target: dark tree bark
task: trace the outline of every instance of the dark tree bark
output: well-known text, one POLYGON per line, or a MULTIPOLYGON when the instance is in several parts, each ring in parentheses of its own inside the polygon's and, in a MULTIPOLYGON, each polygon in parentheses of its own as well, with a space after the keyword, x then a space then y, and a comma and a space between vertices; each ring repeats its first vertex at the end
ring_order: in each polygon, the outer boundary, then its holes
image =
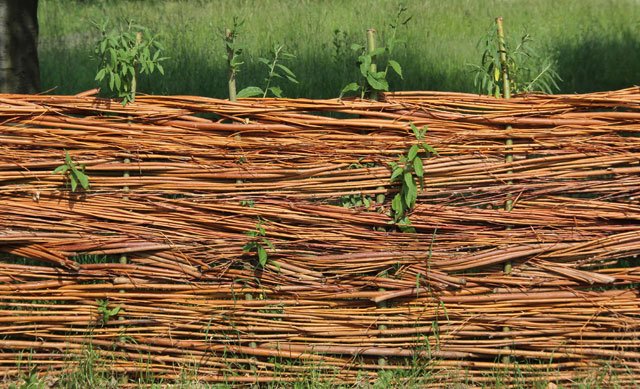
POLYGON ((0 93, 37 93, 40 89, 40 78, 39 63, 37 51, 38 35, 38 25, 37 16, 38 0, 0 0, 0 93))

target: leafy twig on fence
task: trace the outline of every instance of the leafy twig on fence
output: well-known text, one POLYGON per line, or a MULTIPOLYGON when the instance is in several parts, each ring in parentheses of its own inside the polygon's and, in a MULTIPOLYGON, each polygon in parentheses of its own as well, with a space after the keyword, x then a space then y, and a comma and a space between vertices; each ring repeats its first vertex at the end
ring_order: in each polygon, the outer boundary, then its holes
POLYGON ((146 27, 135 24, 131 21, 127 21, 126 27, 108 31, 109 22, 105 20, 101 23, 93 22, 102 35, 96 46, 94 51, 100 61, 95 80, 101 82, 108 80, 108 86, 110 90, 117 93, 118 97, 122 98, 122 105, 135 101, 138 74, 151 74, 156 70, 164 75, 164 69, 161 62, 168 58, 160 56, 165 47, 158 41, 158 35, 152 35, 146 27))
POLYGON ((257 256, 259 267, 264 268, 268 261, 268 253, 267 249, 273 250, 274 246, 266 236, 266 231, 263 225, 263 221, 259 216, 255 229, 245 232, 246 235, 253 238, 243 246, 243 251, 247 253, 254 252, 257 256))
MULTIPOLYGON (((355 43, 351 45, 351 49, 359 54, 358 59, 358 66, 360 74, 360 81, 349 83, 340 91, 340 98, 347 93, 360 91, 362 98, 378 92, 389 90, 388 74, 390 69, 394 72, 401 78, 403 78, 402 68, 398 61, 393 58, 393 55, 396 45, 403 42, 397 38, 398 27, 406 25, 411 20, 411 16, 407 17, 404 15, 407 9, 401 5, 394 20, 389 26, 391 33, 386 41, 386 46, 382 47, 365 47, 365 45, 355 43), (386 60, 383 71, 379 71, 375 62, 382 57, 386 60)), ((374 32, 370 29, 369 34, 374 32)))
POLYGON ((72 159, 67 151, 65 151, 65 163, 59 166, 53 170, 53 174, 61 173, 65 179, 65 182, 70 183, 72 192, 75 192, 79 184, 84 190, 89 189, 90 185, 89 178, 84 172, 85 166, 76 162, 72 159))
MULTIPOLYGON (((528 34, 524 34, 516 45, 505 42, 506 65, 512 93, 538 91, 550 94, 559 89, 558 82, 562 80, 555 70, 555 64, 550 57, 542 58, 540 54, 531 47, 532 37, 528 34)), ((496 32, 497 24, 493 23, 487 34, 481 40, 479 44, 484 50, 479 64, 470 64, 474 77, 474 84, 478 93, 492 95, 496 97, 502 96, 504 92, 501 87, 502 83, 501 66, 498 36, 496 32)))
POLYGON ((286 79, 292 83, 298 83, 296 76, 290 68, 283 64, 283 62, 293 59, 294 55, 286 51, 284 45, 274 45, 270 58, 259 57, 257 61, 267 67, 267 76, 264 80, 265 84, 262 88, 257 86, 250 86, 243 89, 236 95, 240 98, 260 96, 265 98, 269 93, 276 97, 283 97, 283 89, 278 85, 274 85, 275 79, 286 79))
POLYGON ((437 151, 431 146, 425 142, 426 126, 420 129, 412 123, 410 126, 418 142, 412 145, 409 149, 406 155, 399 155, 399 162, 393 162, 389 164, 392 170, 391 179, 391 183, 400 183, 400 190, 394 197, 391 204, 393 217, 393 222, 404 232, 416 232, 411 226, 408 214, 415 206, 418 194, 417 180, 420 184, 420 190, 424 189, 424 174, 423 159, 432 155, 437 155, 437 151))

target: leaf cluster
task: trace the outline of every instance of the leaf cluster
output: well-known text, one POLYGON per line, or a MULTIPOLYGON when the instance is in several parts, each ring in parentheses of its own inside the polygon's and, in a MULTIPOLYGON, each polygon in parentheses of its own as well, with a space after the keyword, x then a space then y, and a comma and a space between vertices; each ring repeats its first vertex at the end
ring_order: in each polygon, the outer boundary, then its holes
POLYGON ((285 46, 280 44, 276 44, 271 51, 269 59, 261 57, 256 60, 267 68, 267 76, 264 80, 264 87, 250 86, 245 88, 238 92, 237 97, 242 98, 260 96, 264 98, 270 93, 274 96, 279 98, 283 98, 283 91, 281 87, 273 84, 276 79, 285 79, 292 83, 298 84, 299 83, 294 72, 290 68, 282 63, 296 58, 294 54, 285 51, 285 46))
POLYGON ((65 182, 70 183, 72 192, 75 192, 79 185, 85 190, 89 189, 90 185, 89 178, 84 172, 85 166, 76 162, 72 159, 67 151, 65 151, 65 163, 57 167, 53 170, 53 174, 62 173, 65 179, 65 182))
POLYGON ((258 218, 255 230, 246 231, 245 234, 252 239, 243 246, 243 252, 248 253, 254 252, 257 256, 259 267, 264 268, 268 261, 268 255, 267 248, 273 251, 274 245, 266 237, 266 231, 263 225, 262 219, 258 218))
MULTIPOLYGON (((520 93, 536 91, 550 94, 559 90, 558 82, 562 80, 555 69, 555 62, 549 57, 544 58, 531 47, 532 39, 526 32, 514 46, 505 38, 505 48, 507 72, 510 82, 511 93, 520 93)), ((470 65, 474 74, 474 85, 478 93, 499 97, 504 96, 502 78, 499 42, 497 31, 497 23, 494 22, 488 32, 480 41, 478 46, 484 49, 480 63, 470 65)))
POLYGON ((371 196, 362 194, 353 194, 351 195, 345 195, 340 197, 340 206, 347 208, 365 207, 368 208, 372 205, 373 201, 371 196))
POLYGON ((156 35, 152 35, 147 28, 128 21, 124 27, 109 29, 109 21, 105 21, 99 24, 94 22, 94 24, 101 34, 101 38, 96 45, 94 52, 99 60, 99 65, 95 80, 99 82, 107 82, 109 89, 123 99, 122 105, 135 101, 136 81, 138 74, 151 74, 156 70, 164 76, 164 69, 161 63, 168 58, 160 56, 164 48, 156 35))
POLYGON ((97 309, 98 313, 102 314, 102 323, 105 324, 112 318, 118 315, 121 309, 122 305, 119 305, 113 308, 109 309, 108 304, 109 306, 109 300, 97 300, 98 305, 97 309))
POLYGON ((410 226, 410 221, 407 214, 415 207, 418 195, 418 187, 416 182, 420 182, 420 190, 424 190, 424 164, 423 159, 433 155, 437 155, 437 151, 425 141, 425 137, 427 130, 426 126, 420 129, 412 123, 410 126, 416 138, 417 142, 409 148, 406 155, 399 155, 399 162, 393 162, 389 164, 392 172, 390 179, 391 183, 400 183, 400 190, 394 197, 391 204, 393 220, 403 231, 409 232, 414 230, 410 226))
POLYGON ((223 40, 225 44, 226 54, 222 56, 227 62, 227 64, 233 76, 240 72, 240 68, 245 63, 240 59, 244 49, 238 45, 237 39, 244 24, 244 20, 240 19, 236 16, 233 17, 233 27, 227 31, 223 31, 223 40))
POLYGON ((405 17, 406 8, 401 5, 393 22, 388 25, 391 32, 385 46, 379 47, 369 52, 364 45, 355 43, 351 45, 351 50, 359 54, 357 62, 359 71, 359 81, 347 84, 340 92, 340 97, 350 92, 360 92, 362 98, 376 92, 389 91, 388 76, 390 69, 402 79, 403 77, 402 67, 397 60, 393 59, 393 54, 397 45, 404 42, 397 38, 397 34, 399 26, 405 26, 413 17, 405 17), (378 59, 384 59, 384 70, 379 71, 376 63, 378 59))

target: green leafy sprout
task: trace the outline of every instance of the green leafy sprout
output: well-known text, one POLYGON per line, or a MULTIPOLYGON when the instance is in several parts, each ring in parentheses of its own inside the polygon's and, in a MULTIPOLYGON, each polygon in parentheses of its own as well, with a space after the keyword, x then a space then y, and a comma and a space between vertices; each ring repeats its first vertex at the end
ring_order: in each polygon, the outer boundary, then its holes
MULTIPOLYGON (((507 72, 512 93, 523 93, 537 91, 549 94, 559 90, 558 82, 562 80, 555 69, 556 64, 550 57, 542 58, 531 46, 533 40, 529 34, 525 33, 520 39, 515 46, 511 44, 505 39, 505 48, 507 72)), ((484 50, 479 64, 470 64, 474 77, 474 85, 478 93, 500 97, 505 94, 502 88, 502 77, 498 34, 497 33, 497 23, 493 22, 490 29, 477 45, 484 50)))
POLYGON ((223 41, 225 45, 226 53, 223 57, 227 62, 229 73, 229 95, 231 101, 235 101, 237 97, 236 86, 236 79, 241 67, 244 63, 241 59, 243 48, 238 43, 238 39, 241 29, 244 24, 244 20, 239 19, 236 15, 233 19, 233 27, 230 29, 225 29, 223 32, 223 41))
POLYGON ((61 173, 65 177, 65 182, 70 183, 71 189, 74 193, 78 188, 79 185, 83 190, 88 190, 90 186, 89 178, 84 172, 85 166, 76 162, 70 157, 69 153, 65 149, 65 163, 59 166, 53 170, 53 174, 61 173))
POLYGON ((410 126, 416 138, 417 142, 410 147, 406 155, 399 155, 399 162, 393 162, 389 164, 392 171, 390 179, 391 183, 400 183, 400 189, 393 199, 391 204, 393 221, 403 232, 415 232, 411 225, 408 214, 415 206, 418 195, 418 187, 416 183, 418 180, 420 184, 420 190, 424 190, 424 166, 423 159, 430 156, 439 154, 434 148, 425 142, 425 137, 427 130, 426 126, 420 129, 411 122, 410 126))
POLYGON ((263 224, 263 220, 258 216, 258 221, 254 230, 247 231, 244 233, 252 239, 243 246, 243 251, 246 253, 254 253, 257 257, 260 268, 264 268, 268 261, 268 253, 267 248, 273 251, 274 245, 266 237, 266 231, 263 224))
POLYGON ((271 51, 270 58, 259 57, 257 61, 267 68, 267 76, 264 80, 264 87, 252 86, 246 87, 237 93, 238 98, 254 97, 259 96, 265 98, 269 93, 276 97, 283 98, 283 91, 281 87, 273 84, 276 79, 285 79, 292 83, 298 84, 299 83, 293 71, 282 63, 291 60, 296 57, 285 50, 285 46, 276 44, 271 51))
POLYGON ((350 92, 360 92, 362 98, 373 95, 378 92, 389 91, 388 73, 392 69, 402 80, 403 76, 402 68, 397 60, 393 59, 393 54, 397 45, 404 42, 396 37, 400 26, 405 26, 412 18, 412 16, 406 17, 404 13, 408 10, 405 6, 400 6, 393 23, 390 23, 390 34, 386 42, 386 46, 376 48, 370 52, 364 45, 355 43, 351 45, 351 49, 359 54, 358 59, 358 64, 360 81, 350 83, 343 88, 340 93, 340 98, 350 92), (376 60, 382 57, 386 59, 384 70, 378 71, 376 60))
POLYGON ((112 318, 118 315, 123 305, 119 305, 113 308, 109 309, 108 304, 109 306, 109 300, 97 300, 98 305, 97 309, 98 313, 102 314, 102 324, 106 324, 112 318))
POLYGON ((156 70, 164 76, 164 69, 161 63, 168 58, 160 56, 165 47, 158 41, 158 36, 151 34, 147 28, 128 21, 125 28, 107 30, 110 22, 107 20, 100 23, 93 22, 101 34, 101 38, 97 43, 94 51, 100 62, 95 80, 101 83, 106 82, 110 90, 122 99, 122 105, 135 101, 138 74, 151 74, 156 70))

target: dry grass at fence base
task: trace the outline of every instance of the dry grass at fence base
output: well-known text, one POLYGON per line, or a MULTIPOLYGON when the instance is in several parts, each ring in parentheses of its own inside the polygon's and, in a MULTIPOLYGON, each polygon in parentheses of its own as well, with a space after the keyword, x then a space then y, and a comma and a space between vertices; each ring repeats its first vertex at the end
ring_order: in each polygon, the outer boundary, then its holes
POLYGON ((526 95, 506 101, 475 95, 435 92, 402 92, 385 95, 383 101, 259 99, 236 102, 192 96, 142 96, 126 107, 90 96, 38 96, 4 95, 0 97, 0 251, 8 253, 0 263, 0 375, 18 375, 16 360, 21 351, 30 351, 29 364, 60 373, 68 356, 79 354, 90 344, 105 358, 116 358, 112 369, 176 379, 176 366, 197 365, 199 379, 212 382, 287 381, 301 378, 302 362, 328 367, 320 378, 350 383, 378 374, 377 357, 388 358, 389 368, 415 357, 430 361, 434 379, 452 383, 456 370, 477 385, 491 380, 487 372, 512 366, 496 362, 501 355, 511 355, 514 364, 527 364, 519 374, 529 380, 548 378, 564 383, 588 374, 594 366, 611 365, 627 383, 640 379, 639 317, 640 245, 640 92, 634 89, 584 95, 526 95), (410 217, 416 234, 399 233, 389 223, 389 201, 397 188, 390 184, 388 166, 415 141, 408 124, 428 125, 427 141, 441 154, 425 161, 427 185, 410 217), (61 164, 65 150, 86 167, 92 190, 71 194, 53 169, 61 164), (265 268, 260 270, 242 249, 260 216, 274 249, 265 268), (351 208, 339 206, 342 195, 374 196, 386 193, 386 202, 351 208), (98 300, 123 311, 105 323, 98 300), (512 212, 502 210, 508 193, 515 203, 512 212), (506 261, 514 262, 511 275, 501 272, 506 261), (504 150, 507 137, 514 140, 513 150, 504 150), (121 254, 128 255, 128 264, 116 263, 121 254), (503 160, 507 151, 515 156, 511 164, 503 160), (239 374, 226 374, 230 362, 239 374))

